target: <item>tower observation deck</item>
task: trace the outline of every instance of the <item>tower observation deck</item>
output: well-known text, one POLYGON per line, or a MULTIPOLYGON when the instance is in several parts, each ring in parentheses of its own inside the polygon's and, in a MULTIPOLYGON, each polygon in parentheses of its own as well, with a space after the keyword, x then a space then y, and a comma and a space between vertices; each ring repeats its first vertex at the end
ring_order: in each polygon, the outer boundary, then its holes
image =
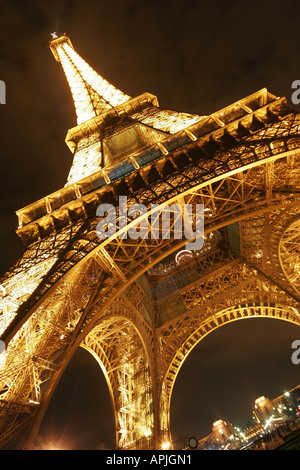
POLYGON ((162 140, 169 134, 173 134, 193 123, 198 122, 201 118, 200 116, 160 109, 156 97, 148 93, 132 98, 116 88, 93 70, 78 54, 67 36, 63 35, 53 39, 50 43, 50 48, 56 60, 60 62, 70 87, 76 111, 78 126, 70 131, 67 137, 67 142, 74 155, 74 161, 69 175, 67 184, 71 184, 99 170, 115 164, 124 154, 133 155, 138 151, 162 140))

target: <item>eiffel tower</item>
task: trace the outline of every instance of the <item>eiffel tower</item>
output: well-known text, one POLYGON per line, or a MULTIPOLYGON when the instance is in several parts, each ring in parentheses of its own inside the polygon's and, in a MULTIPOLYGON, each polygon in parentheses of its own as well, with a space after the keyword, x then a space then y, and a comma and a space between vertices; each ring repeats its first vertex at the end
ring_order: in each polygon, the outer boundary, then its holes
POLYGON ((66 35, 52 36, 50 48, 55 58, 61 65, 71 90, 78 124, 67 132, 66 142, 73 155, 73 163, 64 187, 18 211, 18 233, 24 245, 23 255, 0 280, 0 339, 6 347, 0 356, 0 445, 2 449, 34 449, 39 428, 56 387, 76 349, 81 346, 93 355, 104 373, 110 393, 115 423, 116 449, 172 449, 169 413, 173 387, 181 366, 191 351, 205 336, 226 323, 253 317, 274 318, 300 325, 300 234, 299 182, 300 178, 300 115, 290 109, 285 98, 275 96, 264 88, 210 115, 195 115, 161 108, 156 97, 148 92, 133 98, 121 92, 95 72, 79 55, 66 35), (125 229, 137 223, 133 216, 121 217, 118 205, 119 195, 127 197, 128 205, 144 204, 148 210, 138 220, 146 220, 150 236, 149 214, 153 203, 158 209, 151 220, 158 221, 167 204, 202 204, 204 208, 204 226, 203 247, 188 251, 185 238, 161 237, 125 238, 121 229, 104 240, 99 239, 97 209, 102 204, 112 204, 125 229))

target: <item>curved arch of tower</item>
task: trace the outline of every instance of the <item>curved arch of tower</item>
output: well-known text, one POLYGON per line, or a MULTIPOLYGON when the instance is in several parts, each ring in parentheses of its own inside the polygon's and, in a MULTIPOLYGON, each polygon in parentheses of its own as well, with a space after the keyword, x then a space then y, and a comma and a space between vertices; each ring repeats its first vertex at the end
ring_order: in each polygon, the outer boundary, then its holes
MULTIPOLYGON (((126 298, 122 298, 114 303, 112 307, 105 311, 98 323, 87 335, 80 345, 90 352, 97 360, 106 378, 111 397, 113 409, 115 413, 115 422, 116 448, 121 449, 128 449, 132 448, 141 449, 153 448, 155 436, 154 420, 153 367, 153 359, 150 345, 151 337, 149 330, 143 319, 132 303, 126 298)), ((140 292, 135 288, 135 294, 141 297, 140 292)))
POLYGON ((39 427, 56 386, 78 346, 86 348, 97 360, 107 380, 115 416, 116 446, 121 449, 160 449, 171 440, 169 414, 172 391, 179 369, 193 347, 207 334, 223 324, 252 316, 283 319, 299 325, 300 260, 299 239, 300 116, 288 107, 286 100, 263 89, 209 116, 196 115, 161 109, 155 96, 145 93, 133 98, 118 90, 95 72, 78 54, 67 35, 50 40, 50 50, 61 65, 70 86, 78 124, 67 132, 66 141, 73 155, 73 162, 65 187, 17 211, 19 224, 17 232, 24 244, 23 255, 0 280, 0 337, 6 348, 0 355, 0 448, 33 448, 39 427), (200 244, 195 244, 199 219, 193 213, 189 220, 192 235, 189 240, 177 234, 183 223, 182 214, 186 205, 202 207, 203 233, 200 244), (174 207, 167 232, 161 220, 174 207), (113 207, 114 220, 104 219, 113 207), (118 223, 115 231, 109 231, 115 219, 118 223), (127 203, 125 212, 120 198, 127 203), (99 215, 99 206, 106 209, 99 215))

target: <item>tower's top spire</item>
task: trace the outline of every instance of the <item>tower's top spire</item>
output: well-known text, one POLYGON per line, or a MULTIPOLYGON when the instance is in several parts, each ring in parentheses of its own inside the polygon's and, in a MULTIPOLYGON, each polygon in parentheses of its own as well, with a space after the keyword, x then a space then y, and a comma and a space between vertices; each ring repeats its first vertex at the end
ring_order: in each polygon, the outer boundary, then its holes
POLYGON ((55 58, 62 66, 71 90, 77 115, 77 126, 69 130, 66 141, 74 156, 72 166, 68 178, 67 185, 73 184, 88 176, 92 175, 101 169, 110 167, 125 157, 129 157, 145 149, 155 145, 169 135, 177 132, 200 120, 201 116, 166 110, 160 108, 156 97, 148 93, 144 93, 134 98, 127 95, 117 89, 94 71, 76 52, 68 36, 51 33, 50 48, 55 58))
POLYGON ((77 123, 80 124, 127 101, 130 97, 117 89, 94 71, 78 54, 75 50, 68 36, 64 35, 59 36, 55 33, 51 33, 50 48, 56 60, 61 63, 72 93, 77 116, 77 123))

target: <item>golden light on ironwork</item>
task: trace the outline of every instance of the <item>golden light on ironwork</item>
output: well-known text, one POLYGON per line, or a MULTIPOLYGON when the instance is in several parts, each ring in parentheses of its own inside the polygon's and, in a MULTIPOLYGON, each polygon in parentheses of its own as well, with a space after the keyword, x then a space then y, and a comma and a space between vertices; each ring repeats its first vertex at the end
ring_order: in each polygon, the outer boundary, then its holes
POLYGON ((13 440, 22 448, 33 448, 40 425, 54 390, 75 350, 81 346, 95 357, 105 377, 112 402, 117 449, 147 449, 171 447, 170 404, 175 381, 187 356, 205 336, 226 323, 254 317, 284 320, 300 326, 299 304, 299 179, 300 117, 287 106, 286 100, 262 89, 209 116, 197 115, 162 109, 154 95, 146 93, 133 98, 117 89, 94 71, 77 53, 68 37, 52 35, 50 50, 61 65, 70 86, 78 124, 67 132, 66 142, 73 155, 73 162, 64 187, 17 211, 18 233, 24 245, 24 253, 0 281, 0 332, 6 348, 0 355, 1 419, 0 448, 7 448, 13 440), (151 223, 146 223, 148 238, 126 239, 122 236, 126 228, 134 224, 134 219, 127 214, 124 228, 104 241, 98 239, 96 210, 100 203, 116 204, 117 196, 127 194, 129 204, 143 203, 148 212, 140 217, 148 220, 152 204, 157 204, 157 218, 161 215, 166 204, 203 204, 205 221, 204 247, 192 254, 185 249, 186 239, 151 238, 151 223))

